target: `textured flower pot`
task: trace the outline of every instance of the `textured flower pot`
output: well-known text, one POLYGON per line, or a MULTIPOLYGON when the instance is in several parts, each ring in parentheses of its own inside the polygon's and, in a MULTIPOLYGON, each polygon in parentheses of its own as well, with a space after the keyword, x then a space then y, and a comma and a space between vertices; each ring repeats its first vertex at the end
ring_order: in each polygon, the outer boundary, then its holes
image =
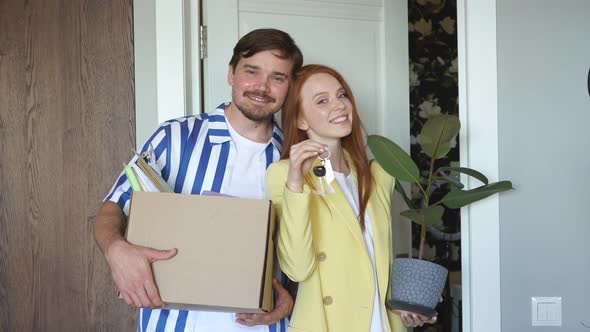
POLYGON ((387 300, 386 306, 391 310, 404 311, 408 311, 431 317, 436 314, 435 308, 440 298, 447 279, 448 270, 440 265, 427 261, 419 259, 401 258, 396 258, 393 263, 391 279, 391 298, 387 300))

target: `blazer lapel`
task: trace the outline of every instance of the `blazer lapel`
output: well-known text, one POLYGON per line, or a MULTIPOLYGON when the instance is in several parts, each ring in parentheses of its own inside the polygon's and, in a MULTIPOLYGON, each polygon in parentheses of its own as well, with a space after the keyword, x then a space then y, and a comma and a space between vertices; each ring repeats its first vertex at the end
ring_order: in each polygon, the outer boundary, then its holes
POLYGON ((373 241, 375 253, 375 264, 377 272, 377 277, 379 285, 380 296, 384 296, 387 289, 387 284, 389 273, 390 247, 388 243, 389 239, 390 220, 389 215, 385 213, 377 194, 374 189, 367 206, 367 210, 373 231, 373 241))

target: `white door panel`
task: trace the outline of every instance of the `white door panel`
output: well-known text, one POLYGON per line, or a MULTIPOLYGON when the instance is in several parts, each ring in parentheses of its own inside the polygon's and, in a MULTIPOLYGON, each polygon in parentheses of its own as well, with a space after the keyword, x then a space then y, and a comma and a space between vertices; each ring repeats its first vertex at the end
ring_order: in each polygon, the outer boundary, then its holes
POLYGON ((352 0, 335 2, 311 0, 239 0, 238 5, 240 14, 245 12, 264 13, 269 13, 281 15, 298 16, 306 16, 329 17, 346 18, 354 20, 364 20, 383 21, 383 4, 381 0, 371 1, 352 0))
POLYGON ((238 0, 202 0, 202 25, 206 26, 207 32, 207 55, 203 60, 202 74, 203 78, 203 107, 202 112, 209 112, 221 103, 231 99, 231 90, 227 82, 227 75, 228 65, 231 58, 233 48, 240 36, 238 26, 238 0))
POLYGON ((311 2, 333 3, 338 3, 357 4, 370 5, 377 6, 381 6, 383 5, 382 0, 311 0, 311 2))

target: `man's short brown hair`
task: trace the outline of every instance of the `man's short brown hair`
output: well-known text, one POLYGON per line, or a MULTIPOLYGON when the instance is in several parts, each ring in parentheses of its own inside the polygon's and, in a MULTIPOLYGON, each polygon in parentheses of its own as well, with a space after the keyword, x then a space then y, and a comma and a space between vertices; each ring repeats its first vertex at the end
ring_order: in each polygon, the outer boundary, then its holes
POLYGON ((235 71, 237 64, 241 58, 248 58, 262 51, 271 50, 277 50, 282 53, 277 56, 283 59, 290 59, 293 65, 291 77, 294 77, 295 73, 300 69, 303 63, 303 55, 291 36, 287 33, 277 29, 266 28, 251 31, 245 35, 238 41, 233 50, 233 55, 229 63, 235 71))

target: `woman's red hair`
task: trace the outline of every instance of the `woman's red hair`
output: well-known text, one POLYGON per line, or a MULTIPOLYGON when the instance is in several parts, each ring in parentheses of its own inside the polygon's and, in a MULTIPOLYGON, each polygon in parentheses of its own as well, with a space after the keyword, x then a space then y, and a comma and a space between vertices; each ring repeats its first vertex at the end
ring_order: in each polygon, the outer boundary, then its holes
POLYGON ((282 126, 284 137, 281 159, 288 159, 290 155, 290 150, 293 145, 308 139, 306 132, 298 128, 297 121, 302 112, 301 91, 304 84, 312 75, 323 73, 328 74, 337 79, 344 89, 352 105, 352 129, 351 133, 341 139, 341 145, 348 153, 350 157, 347 161, 352 163, 356 174, 359 192, 358 196, 360 204, 359 209, 359 219, 362 229, 364 229, 364 219, 366 208, 372 188, 372 178, 370 170, 370 163, 367 156, 363 140, 362 125, 358 114, 354 97, 350 87, 342 75, 332 68, 323 65, 311 64, 302 67, 295 76, 282 109, 282 126))

